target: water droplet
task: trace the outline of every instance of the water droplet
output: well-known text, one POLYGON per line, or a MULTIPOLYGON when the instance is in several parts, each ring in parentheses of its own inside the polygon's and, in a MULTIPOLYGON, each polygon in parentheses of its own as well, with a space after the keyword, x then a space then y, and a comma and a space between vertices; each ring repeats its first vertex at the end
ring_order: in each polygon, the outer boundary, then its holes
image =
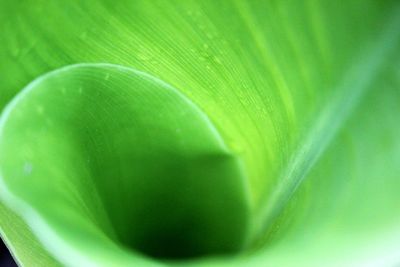
POLYGON ((220 58, 215 56, 214 59, 214 61, 218 64, 222 65, 222 62, 220 58))
POLYGON ((20 50, 20 49, 16 47, 12 49, 11 48, 11 53, 12 57, 18 58, 17 57, 19 56, 20 50))
POLYGON ((32 173, 33 167, 31 163, 27 162, 26 162, 23 167, 24 174, 29 175, 32 173))
POLYGON ((160 65, 160 62, 157 60, 152 60, 151 59, 150 64, 154 66, 160 65))
POLYGON ((137 58, 142 61, 147 61, 152 60, 154 56, 153 55, 154 52, 149 50, 148 48, 144 47, 140 47, 137 54, 137 58))
POLYGON ((44 110, 44 107, 40 105, 38 105, 37 107, 36 105, 36 110, 38 114, 43 114, 44 110))
POLYGON ((87 32, 85 31, 83 32, 79 35, 79 37, 80 39, 85 40, 87 37, 87 32))

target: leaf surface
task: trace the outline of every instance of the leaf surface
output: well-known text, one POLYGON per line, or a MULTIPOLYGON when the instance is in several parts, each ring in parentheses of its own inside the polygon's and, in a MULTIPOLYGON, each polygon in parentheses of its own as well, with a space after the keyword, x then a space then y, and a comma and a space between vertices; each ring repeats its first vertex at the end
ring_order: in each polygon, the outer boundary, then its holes
MULTIPOLYGON (((192 173, 206 178, 200 191, 226 201, 219 206, 207 205, 199 193, 189 199, 205 215, 200 217, 210 221, 216 240, 236 239, 234 249, 245 248, 237 257, 214 258, 194 261, 194 265, 315 266, 389 266, 398 264, 399 236, 399 170, 400 162, 399 124, 395 122, 399 115, 400 19, 399 4, 395 1, 348 1, 344 3, 324 1, 95 1, 86 0, 78 3, 40 2, 1 2, 0 26, 4 40, 0 45, 0 71, 4 78, 0 80, 0 105, 4 105, 33 79, 47 72, 70 64, 106 62, 144 71, 160 82, 157 88, 168 84, 182 101, 182 108, 160 104, 146 110, 146 104, 132 101, 143 113, 143 122, 162 114, 170 119, 158 122, 170 130, 186 125, 188 132, 171 135, 169 140, 163 132, 151 131, 157 144, 171 144, 172 151, 179 151, 174 143, 186 138, 194 147, 181 154, 180 162, 187 162, 192 173), (215 170, 207 171, 208 162, 197 162, 187 155, 214 154, 223 166, 214 192, 206 179, 215 170), (188 109, 202 118, 179 118, 188 109), (224 211, 229 206, 235 206, 238 212, 224 211), (195 150, 204 143, 208 149, 195 150), (230 190, 218 190, 227 185, 230 190), (203 128, 205 137, 197 130, 203 128)), ((56 86, 61 92, 65 82, 66 94, 78 91, 80 82, 91 88, 98 86, 102 101, 93 92, 87 100, 80 96, 66 96, 58 105, 46 78, 36 86, 48 88, 46 95, 25 99, 30 102, 20 119, 9 119, 10 126, 3 127, 2 132, 11 131, 6 139, 3 135, 2 165, 16 172, 24 169, 24 162, 16 160, 15 151, 23 139, 24 129, 47 135, 32 117, 43 102, 61 111, 69 110, 69 104, 77 114, 91 114, 89 134, 79 129, 79 137, 68 137, 77 126, 72 121, 58 122, 65 112, 54 112, 47 116, 57 122, 53 137, 41 137, 46 147, 62 151, 74 147, 70 157, 102 158, 106 160, 91 168, 105 173, 94 177, 117 177, 113 170, 118 166, 101 152, 109 147, 108 137, 117 134, 131 110, 122 108, 114 94, 132 87, 110 85, 103 70, 86 76, 72 69, 72 73, 62 71, 56 86), (77 150, 75 142, 89 137, 100 143, 77 150), (116 124, 114 128, 103 125, 106 120, 116 124), (78 105, 93 107, 76 111, 78 105)), ((112 233, 113 225, 122 232, 133 232, 125 221, 128 200, 116 198, 101 205, 101 198, 128 194, 119 191, 125 186, 112 182, 103 184, 97 198, 84 190, 94 190, 94 185, 63 186, 61 182, 54 185, 63 189, 66 199, 74 198, 76 209, 101 219, 96 227, 111 240, 121 240, 122 234, 112 233)), ((21 198, 45 192, 45 182, 32 181, 35 194, 17 184, 12 188, 13 175, 4 178, 8 188, 21 198)), ((142 168, 147 172, 155 168, 145 166, 155 155, 146 155, 146 143, 138 139, 123 147, 138 147, 138 154, 148 158, 144 166, 139 159, 130 173, 142 168)), ((154 187, 137 195, 138 199, 154 199, 151 193, 178 191, 176 195, 185 194, 173 183, 166 182, 161 189, 154 187)), ((69 167, 75 179, 90 180, 82 167, 69 167)), ((59 170, 61 179, 68 185, 72 177, 53 164, 38 164, 59 170)), ((74 265, 71 258, 62 254, 57 246, 50 246, 59 260, 74 265)), ((81 252, 83 258, 91 254, 99 262, 108 257, 93 248, 93 252, 81 252)), ((134 262, 141 259, 128 253, 115 258, 134 262)), ((62 237, 78 255, 78 241, 62 237)), ((56 237, 61 237, 62 225, 54 222, 52 228, 56 237)), ((152 92, 138 98, 159 104, 152 92)), ((65 158, 56 156, 51 159, 64 167, 65 158)), ((160 217, 176 217, 165 215, 172 211, 160 209, 160 217)), ((156 162, 164 163, 177 160, 164 157, 156 162)), ((18 113, 18 104, 8 109, 18 113)), ((32 207, 35 200, 23 199, 32 207)), ((53 209, 65 210, 55 202, 53 209)), ((41 177, 47 181, 54 174, 41 177)), ((109 65, 100 68, 122 68, 109 65)), ((35 170, 26 164, 25 170, 35 170)))

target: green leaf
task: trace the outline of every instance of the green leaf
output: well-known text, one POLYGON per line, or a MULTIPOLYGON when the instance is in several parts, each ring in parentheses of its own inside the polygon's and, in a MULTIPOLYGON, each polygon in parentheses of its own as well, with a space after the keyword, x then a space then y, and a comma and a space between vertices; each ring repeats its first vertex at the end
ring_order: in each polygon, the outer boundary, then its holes
MULTIPOLYGON (((159 258, 205 256, 189 260, 191 265, 222 266, 389 266, 399 264, 400 236, 400 126, 397 122, 400 112, 400 39, 400 7, 396 1, 351 0, 344 3, 328 1, 83 1, 64 3, 53 1, 5 1, 1 3, 0 24, 3 40, 0 44, 0 107, 9 103, 1 118, 0 143, 1 198, 11 210, 4 209, 4 216, 16 219, 1 220, 2 233, 22 265, 31 266, 43 259, 45 266, 53 266, 54 258, 64 266, 119 266, 164 264, 163 260, 142 256, 143 252, 159 258), (33 235, 24 247, 10 229, 14 220, 22 231, 33 235), (36 257, 24 257, 31 248, 36 257)), ((186 266, 189 261, 173 261, 186 266)))
POLYGON ((12 211, 0 203, 0 212, 1 224, 0 233, 2 238, 8 245, 9 250, 13 253, 14 259, 22 266, 29 263, 30 266, 61 266, 53 257, 51 257, 48 253, 43 247, 43 246, 32 233, 31 231, 24 221, 12 211))
POLYGON ((121 266, 126 265, 125 252, 114 244, 136 248, 147 254, 159 257, 185 257, 213 253, 225 253, 238 250, 243 246, 248 218, 248 207, 240 162, 229 150, 206 116, 191 102, 172 87, 143 73, 113 65, 102 64, 90 65, 85 64, 68 67, 41 77, 28 85, 6 109, 0 122, 0 161, 5 200, 11 204, 19 202, 15 208, 31 225, 32 229, 38 231, 43 242, 50 251, 69 265, 87 266, 93 261, 108 267, 112 263, 121 266), (53 251, 52 242, 56 242, 66 249, 53 251))

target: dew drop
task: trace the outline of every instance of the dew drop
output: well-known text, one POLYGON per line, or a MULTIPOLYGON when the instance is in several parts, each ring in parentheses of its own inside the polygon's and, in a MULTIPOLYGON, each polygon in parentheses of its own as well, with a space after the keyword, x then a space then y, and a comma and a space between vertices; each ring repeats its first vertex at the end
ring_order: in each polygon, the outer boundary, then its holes
POLYGON ((23 170, 24 174, 29 175, 32 173, 33 167, 31 163, 27 162, 26 162, 23 167, 23 170))
POLYGON ((44 107, 40 105, 38 105, 37 107, 36 105, 36 110, 38 114, 43 114, 44 110, 44 107))
POLYGON ((87 32, 85 31, 83 32, 79 35, 79 37, 80 39, 85 40, 87 37, 87 32))
POLYGON ((221 59, 220 58, 215 56, 214 59, 214 60, 216 63, 221 65, 222 63, 221 59))

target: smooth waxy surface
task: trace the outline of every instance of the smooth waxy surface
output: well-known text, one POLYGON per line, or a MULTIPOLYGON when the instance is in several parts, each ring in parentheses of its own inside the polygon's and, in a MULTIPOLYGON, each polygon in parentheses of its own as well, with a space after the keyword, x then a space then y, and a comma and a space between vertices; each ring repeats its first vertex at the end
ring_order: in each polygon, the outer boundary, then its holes
MULTIPOLYGON (((134 265, 143 259, 134 252, 122 250, 120 243, 152 252, 153 256, 163 256, 150 240, 169 240, 168 233, 177 236, 172 226, 188 226, 180 218, 191 218, 214 234, 206 238, 185 236, 181 243, 194 244, 201 251, 176 249, 170 255, 211 254, 245 248, 238 257, 224 256, 218 259, 198 259, 190 263, 197 265, 317 266, 389 266, 398 263, 400 213, 399 200, 400 147, 399 138, 399 49, 400 10, 397 1, 349 1, 345 3, 326 1, 171 1, 82 1, 78 3, 61 3, 54 1, 39 3, 7 1, 1 4, 1 28, 4 41, 0 43, 1 101, 3 106, 33 79, 47 72, 67 65, 88 62, 117 64, 144 71, 162 83, 155 87, 137 82, 149 92, 142 95, 123 82, 134 77, 114 80, 104 71, 90 71, 90 75, 80 74, 79 68, 59 72, 56 91, 43 78, 34 86, 48 88, 49 93, 19 96, 3 115, 1 163, 4 201, 19 216, 27 213, 15 203, 20 202, 53 221, 36 227, 27 216, 1 223, 3 234, 23 264, 30 266, 50 257, 63 264, 75 265, 74 259, 100 264, 108 259, 134 265), (93 246, 73 237, 66 224, 58 221, 56 212, 70 213, 77 228, 93 238, 93 246), (161 106, 157 88, 164 87, 166 82, 177 95, 161 106), (24 246, 10 226, 14 220, 27 234, 34 245, 24 246), (17 175, 34 175, 38 167, 46 174, 31 180, 29 188, 17 175), (157 199, 157 207, 143 216, 131 214, 139 206, 150 208, 157 199), (34 165, 27 162, 22 148, 25 141, 32 150, 34 165), (172 228, 147 223, 164 217, 172 228), (60 200, 48 203, 36 197, 47 195, 60 200), (154 179, 141 180, 133 178, 136 171, 154 179), (121 181, 131 184, 146 180, 140 187, 123 185, 121 181), (79 94, 80 82, 90 88, 79 94), (169 208, 177 203, 185 212, 169 208), (137 236, 136 225, 147 238, 137 236), (49 105, 54 112, 48 113, 42 105, 49 105), (167 204, 158 199, 164 191, 167 204), (124 94, 128 91, 139 96, 130 98, 124 94), (47 120, 53 122, 52 131, 48 130, 47 120), (39 256, 27 257, 29 249, 39 256), (122 132, 128 120, 132 127, 122 132), (26 223, 32 226, 32 232, 24 227, 26 223), (140 200, 140 204, 131 205, 132 200, 140 200), (179 182, 190 188, 186 192, 179 182), (104 234, 104 242, 96 241, 104 234), (62 192, 49 190, 58 187, 62 192)), ((200 235, 198 230, 182 229, 200 235)), ((4 207, 4 215, 12 212, 4 207)))

